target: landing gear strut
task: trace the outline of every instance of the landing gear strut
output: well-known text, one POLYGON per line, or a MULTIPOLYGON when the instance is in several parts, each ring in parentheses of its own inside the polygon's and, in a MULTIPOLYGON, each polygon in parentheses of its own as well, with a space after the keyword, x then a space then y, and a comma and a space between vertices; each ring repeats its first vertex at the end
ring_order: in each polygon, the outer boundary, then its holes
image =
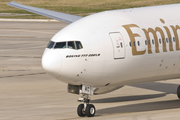
POLYGON ((178 98, 180 99, 180 86, 178 86, 177 93, 178 98))
POLYGON ((89 95, 87 94, 82 94, 84 95, 80 98, 79 99, 78 101, 80 102, 84 102, 84 104, 80 104, 77 109, 77 114, 81 117, 86 117, 84 116, 93 117, 95 115, 96 111, 96 110, 93 104, 89 104, 90 100, 89 95))

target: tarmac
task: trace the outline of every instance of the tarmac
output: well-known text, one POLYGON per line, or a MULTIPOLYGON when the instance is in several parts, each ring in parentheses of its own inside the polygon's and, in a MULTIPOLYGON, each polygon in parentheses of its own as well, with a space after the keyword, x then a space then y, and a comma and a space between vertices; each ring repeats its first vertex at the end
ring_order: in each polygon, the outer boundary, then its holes
POLYGON ((67 84, 57 80, 45 73, 41 66, 41 59, 43 52, 53 35, 68 24, 61 22, 56 22, 18 21, 14 21, 6 22, 0 21, 0 120, 88 120, 138 120, 180 120, 180 101, 177 97, 176 92, 180 83, 180 79, 157 82, 132 85, 128 85, 118 90, 105 94, 91 96, 91 103, 95 105, 97 111, 95 116, 91 118, 85 117, 80 118, 77 114, 77 107, 80 103, 76 100, 81 96, 78 95, 67 93, 67 84))

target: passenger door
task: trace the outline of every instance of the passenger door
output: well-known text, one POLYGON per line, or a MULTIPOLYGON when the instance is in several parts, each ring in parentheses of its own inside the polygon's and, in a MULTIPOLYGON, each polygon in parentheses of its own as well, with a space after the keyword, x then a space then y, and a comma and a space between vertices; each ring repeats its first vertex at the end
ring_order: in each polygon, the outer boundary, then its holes
POLYGON ((112 43, 113 47, 114 60, 115 59, 124 59, 125 57, 125 46, 124 41, 121 34, 118 32, 113 32, 109 33, 112 43))

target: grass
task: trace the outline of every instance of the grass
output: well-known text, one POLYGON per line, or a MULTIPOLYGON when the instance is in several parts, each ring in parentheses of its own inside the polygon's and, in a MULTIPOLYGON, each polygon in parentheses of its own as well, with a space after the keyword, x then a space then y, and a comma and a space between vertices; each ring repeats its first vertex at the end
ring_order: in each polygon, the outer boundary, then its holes
MULTIPOLYGON (((90 13, 94 13, 108 10, 121 9, 129 8, 134 7, 138 7, 151 6, 169 4, 180 3, 180 1, 178 0, 14 0, 15 2, 19 2, 19 3, 31 6, 42 8, 50 10, 62 12, 76 15, 83 16, 89 15, 90 13)), ((40 19, 38 18, 43 19, 47 18, 39 15, 38 15, 22 10, 12 7, 6 4, 12 0, 0 0, 0 13, 12 13, 27 14, 31 14, 33 15, 23 16, 0 16, 0 18, 12 18, 33 19, 31 18, 40 19)))

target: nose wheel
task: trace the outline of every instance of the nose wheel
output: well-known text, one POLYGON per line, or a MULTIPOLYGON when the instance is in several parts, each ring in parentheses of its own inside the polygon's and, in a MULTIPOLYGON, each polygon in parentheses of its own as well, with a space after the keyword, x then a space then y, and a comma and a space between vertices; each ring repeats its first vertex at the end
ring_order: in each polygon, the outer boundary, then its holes
POLYGON ((89 96, 86 94, 87 95, 84 94, 81 98, 80 97, 78 101, 80 102, 84 102, 84 104, 80 104, 77 109, 77 114, 81 117, 85 117, 85 116, 89 117, 93 117, 95 115, 96 111, 96 110, 93 104, 89 104, 90 100, 89 96))
POLYGON ((84 104, 80 104, 77 109, 77 114, 81 117, 85 117, 86 115, 84 107, 84 104))
POLYGON ((94 116, 96 111, 94 105, 92 104, 88 104, 86 108, 85 113, 88 117, 93 117, 94 116))

